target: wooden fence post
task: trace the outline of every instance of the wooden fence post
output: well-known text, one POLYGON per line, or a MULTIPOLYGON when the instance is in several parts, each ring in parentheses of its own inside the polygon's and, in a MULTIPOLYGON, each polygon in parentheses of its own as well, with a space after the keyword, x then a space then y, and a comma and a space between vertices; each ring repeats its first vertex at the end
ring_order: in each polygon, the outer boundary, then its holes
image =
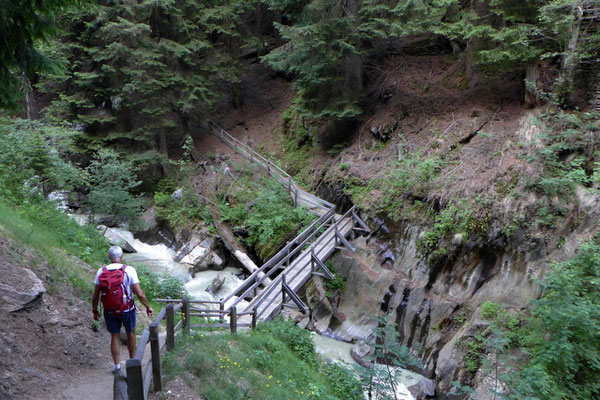
POLYGON ((282 296, 282 310, 284 305, 286 301, 286 294, 284 288, 285 283, 286 285, 286 278, 285 273, 283 273, 281 274, 282 278, 281 284, 282 296))
POLYGON ((187 336, 190 332, 189 311, 189 299, 185 296, 183 300, 182 313, 182 318, 183 322, 182 323, 183 333, 187 336))
POLYGON ((128 400, 144 400, 144 394, 143 381, 141 361, 138 359, 130 359, 126 361, 127 380, 128 390, 128 400))
POLYGON ((253 311, 252 316, 252 321, 251 325, 252 329, 256 329, 257 321, 257 309, 256 307, 253 311))
POLYGON ((230 310, 230 326, 232 334, 237 332, 237 311, 236 306, 232 306, 230 310))
POLYGON ((166 341, 167 351, 170 351, 174 349, 175 345, 174 321, 174 307, 171 302, 166 308, 166 326, 167 330, 166 332, 167 336, 166 337, 166 341))
POLYGON ((151 352, 152 372, 154 385, 154 391, 158 392, 162 391, 161 372, 160 347, 158 332, 158 323, 152 323, 149 327, 150 335, 149 339, 151 348, 151 352))
POLYGON ((224 314, 222 313, 224 310, 224 303, 220 302, 219 305, 219 310, 221 311, 219 319, 219 323, 221 323, 221 324, 225 322, 224 318, 224 314))

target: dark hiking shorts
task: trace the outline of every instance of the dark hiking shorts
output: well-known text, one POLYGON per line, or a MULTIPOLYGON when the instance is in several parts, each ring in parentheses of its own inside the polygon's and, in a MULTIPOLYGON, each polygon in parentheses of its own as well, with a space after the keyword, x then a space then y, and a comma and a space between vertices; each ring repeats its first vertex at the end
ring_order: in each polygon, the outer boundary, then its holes
POLYGON ((113 316, 108 313, 104 312, 104 317, 107 329, 111 334, 115 334, 120 332, 122 325, 127 332, 132 332, 136 325, 136 310, 134 309, 123 313, 122 316, 113 316))

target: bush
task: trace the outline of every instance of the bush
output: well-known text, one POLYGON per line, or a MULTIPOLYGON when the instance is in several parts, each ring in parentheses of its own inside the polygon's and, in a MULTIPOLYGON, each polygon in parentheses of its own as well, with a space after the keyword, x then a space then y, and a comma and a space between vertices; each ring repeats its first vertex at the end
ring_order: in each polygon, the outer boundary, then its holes
POLYGON ((73 142, 79 133, 71 129, 58 126, 53 126, 36 121, 31 121, 18 119, 12 120, 0 118, 0 194, 5 200, 15 204, 33 194, 43 195, 45 191, 58 187, 63 190, 68 190, 77 185, 84 185, 87 181, 85 172, 81 170, 67 160, 74 150, 73 142))
POLYGON ((354 201, 363 208, 378 212, 383 212, 393 220, 398 220, 402 215, 404 207, 408 204, 407 199, 412 195, 419 197, 425 197, 424 195, 431 187, 435 179, 447 163, 437 156, 422 158, 418 153, 406 157, 401 161, 394 163, 393 167, 385 171, 381 176, 370 180, 367 185, 348 185, 348 190, 352 196, 354 201), (380 192, 379 197, 374 198, 373 193, 380 192))
POLYGON ((192 188, 184 188, 181 199, 174 199, 170 193, 160 192, 156 192, 154 196, 154 201, 157 218, 168 223, 170 227, 176 228, 185 227, 189 228, 201 221, 210 223, 211 219, 210 211, 201 198, 196 194, 192 188))
POLYGON ((530 357, 513 379, 513 399, 531 398, 548 399, 565 399, 582 400, 600 397, 600 348, 598 344, 600 340, 600 246, 595 243, 588 243, 581 246, 574 257, 569 261, 554 265, 554 272, 548 275, 543 285, 544 289, 542 297, 534 302, 533 316, 526 329, 527 334, 524 340, 524 349, 530 357))
POLYGON ((125 160, 120 160, 116 153, 106 149, 98 150, 97 155, 88 168, 91 184, 90 191, 87 201, 90 211, 96 214, 106 214, 118 220, 130 222, 135 225, 143 207, 143 201, 141 196, 134 195, 133 191, 141 182, 136 181, 135 170, 132 164, 125 160))
POLYGON ((346 282, 344 278, 337 274, 332 262, 329 259, 326 263, 326 266, 329 270, 334 276, 332 279, 327 279, 325 283, 326 283, 326 294, 329 298, 334 295, 336 291, 343 292, 346 286, 346 282))
POLYGON ((421 253, 426 255, 434 253, 442 255, 446 254, 447 250, 442 241, 449 238, 453 234, 458 233, 462 234, 465 239, 474 229, 485 230, 486 221, 477 220, 473 216, 472 210, 464 206, 449 205, 436 216, 434 225, 424 235, 417 243, 417 247, 421 253))
POLYGON ((166 354, 164 364, 164 372, 170 379, 179 376, 186 381, 192 375, 194 384, 189 386, 199 391, 199 397, 214 400, 249 399, 330 400, 363 400, 359 381, 355 379, 353 373, 339 366, 323 364, 313 353, 306 353, 298 348, 309 348, 310 334, 289 322, 278 320, 258 325, 258 329, 235 334, 219 333, 208 335, 199 332, 179 341, 175 350, 166 354), (310 354, 308 362, 302 360, 300 356, 310 354))
POLYGON ((276 252, 277 248, 285 243, 286 239, 310 224, 315 217, 302 207, 294 207, 291 198, 279 182, 272 180, 264 179, 258 184, 240 179, 238 183, 241 187, 234 195, 231 201, 238 204, 232 205, 228 203, 220 205, 222 221, 234 224, 234 230, 246 232, 245 242, 250 246, 255 246, 262 259, 267 258, 276 252))
POLYGON ((293 321, 289 320, 283 320, 282 318, 278 318, 275 322, 264 324, 260 324, 257 328, 259 332, 267 333, 284 343, 302 360, 310 364, 315 364, 317 360, 316 355, 315 346, 310 334, 310 332, 295 325, 293 321))
POLYGON ((483 317, 488 320, 493 320, 497 318, 498 316, 499 311, 500 307, 498 303, 493 302, 489 301, 485 301, 481 306, 482 314, 483 317))
POLYGON ((184 282, 179 278, 171 276, 166 273, 160 274, 149 271, 145 266, 137 266, 136 268, 140 281, 140 285, 150 301, 160 298, 165 298, 180 299, 188 295, 184 282))

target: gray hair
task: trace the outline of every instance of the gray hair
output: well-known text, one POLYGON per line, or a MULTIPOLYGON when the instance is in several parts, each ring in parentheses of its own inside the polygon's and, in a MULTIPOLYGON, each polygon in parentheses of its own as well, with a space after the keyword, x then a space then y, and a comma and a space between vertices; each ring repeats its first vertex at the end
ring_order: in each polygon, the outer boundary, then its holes
POLYGON ((111 261, 116 261, 121 259, 123 255, 123 251, 121 247, 119 246, 111 246, 108 252, 108 256, 111 261))

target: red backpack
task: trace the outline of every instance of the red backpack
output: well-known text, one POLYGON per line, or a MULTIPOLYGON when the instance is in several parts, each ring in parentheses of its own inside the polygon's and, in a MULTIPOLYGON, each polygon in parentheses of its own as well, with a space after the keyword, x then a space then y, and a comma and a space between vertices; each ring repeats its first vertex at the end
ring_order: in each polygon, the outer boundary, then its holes
POLYGON ((101 292, 101 299, 105 312, 106 312, 112 315, 120 315, 129 309, 133 306, 133 298, 128 297, 128 291, 124 285, 126 265, 122 265, 121 269, 109 270, 104 266, 98 279, 101 292))

